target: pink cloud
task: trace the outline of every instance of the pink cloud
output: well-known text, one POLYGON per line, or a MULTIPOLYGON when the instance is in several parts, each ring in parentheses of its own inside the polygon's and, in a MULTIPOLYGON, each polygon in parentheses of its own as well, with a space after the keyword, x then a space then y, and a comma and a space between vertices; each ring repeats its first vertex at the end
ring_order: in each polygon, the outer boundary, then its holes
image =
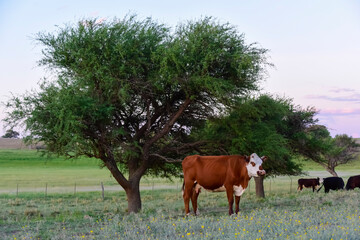
POLYGON ((333 88, 329 90, 328 89, 328 94, 319 95, 315 94, 306 95, 305 98, 312 99, 317 99, 330 101, 343 102, 353 102, 360 103, 360 92, 359 94, 356 90, 349 88, 333 88))
POLYGON ((344 110, 328 109, 324 114, 318 113, 319 124, 325 125, 328 129, 333 137, 340 134, 346 134, 355 138, 360 138, 360 127, 358 119, 359 119, 360 110, 349 110, 351 109, 344 110), (353 113, 355 115, 350 115, 353 113))
POLYGON ((319 115, 338 115, 336 116, 343 115, 359 115, 360 113, 360 108, 348 108, 338 109, 334 109, 328 108, 330 109, 325 109, 319 110, 319 115))
POLYGON ((319 99, 331 101, 344 102, 356 102, 360 103, 360 94, 350 94, 352 95, 344 96, 326 95, 306 95, 305 97, 309 99, 319 99))
POLYGON ((353 138, 360 138, 360 134, 358 133, 354 133, 350 134, 353 138))
POLYGON ((331 92, 337 93, 348 92, 355 92, 355 91, 354 89, 346 88, 336 88, 336 87, 328 91, 331 92))

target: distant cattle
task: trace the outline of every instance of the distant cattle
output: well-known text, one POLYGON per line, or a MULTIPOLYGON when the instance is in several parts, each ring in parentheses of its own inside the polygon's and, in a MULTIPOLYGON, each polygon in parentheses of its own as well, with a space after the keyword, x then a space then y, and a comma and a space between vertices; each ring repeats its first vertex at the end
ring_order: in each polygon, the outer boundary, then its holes
POLYGON ((265 170, 261 167, 266 158, 264 155, 261 159, 255 152, 249 156, 232 155, 228 156, 204 156, 194 155, 186 157, 183 161, 182 164, 184 176, 183 193, 185 208, 185 212, 188 216, 190 212, 189 206, 190 198, 192 203, 194 214, 198 215, 197 200, 201 188, 214 192, 221 191, 226 191, 229 205, 229 215, 233 214, 233 210, 234 194, 236 208, 235 213, 238 213, 240 198, 247 187, 251 177, 262 176, 266 174, 265 170))
POLYGON ((325 193, 328 193, 330 189, 333 190, 343 189, 344 187, 344 182, 342 178, 338 177, 328 177, 323 180, 323 184, 317 191, 318 193, 322 187, 323 186, 324 186, 325 190, 325 193))
POLYGON ((298 180, 298 190, 301 191, 302 191, 303 187, 308 188, 312 188, 314 193, 316 186, 320 186, 320 179, 318 178, 314 178, 306 179, 302 178, 298 180))
POLYGON ((347 189, 345 190, 352 190, 357 187, 359 187, 360 189, 360 175, 356 175, 358 176, 351 176, 348 180, 345 188, 347 189))

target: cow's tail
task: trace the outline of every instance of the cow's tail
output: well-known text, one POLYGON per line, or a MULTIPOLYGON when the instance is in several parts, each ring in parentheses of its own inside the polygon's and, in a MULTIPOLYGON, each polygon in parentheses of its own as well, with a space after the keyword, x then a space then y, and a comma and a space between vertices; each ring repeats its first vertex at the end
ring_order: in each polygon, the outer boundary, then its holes
POLYGON ((324 184, 323 182, 322 184, 318 190, 316 191, 319 192, 320 191, 324 184))
MULTIPOLYGON (((182 195, 183 196, 184 196, 185 188, 185 181, 184 179, 183 184, 181 189, 182 195)), ((194 191, 195 190, 196 192, 195 187, 198 183, 195 181, 193 187, 192 186, 192 191, 194 191)), ((199 189, 198 191, 200 191, 199 189)))
POLYGON ((182 195, 183 196, 184 196, 185 186, 185 181, 183 181, 182 190, 181 189, 182 195))

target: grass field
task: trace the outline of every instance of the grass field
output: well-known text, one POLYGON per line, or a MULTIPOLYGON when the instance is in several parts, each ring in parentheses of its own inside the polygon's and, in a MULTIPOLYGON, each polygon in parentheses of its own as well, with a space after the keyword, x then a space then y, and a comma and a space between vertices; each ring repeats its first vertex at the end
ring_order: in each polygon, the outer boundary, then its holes
MULTIPOLYGON (((184 217, 184 208, 180 188, 181 180, 176 178, 174 182, 162 179, 144 178, 141 184, 144 190, 141 191, 143 206, 139 214, 128 214, 126 196, 106 169, 101 169, 98 160, 85 158, 69 161, 56 157, 48 159, 42 158, 36 151, 24 150, 0 150, 0 225, 0 239, 360 239, 360 190, 331 192, 327 195, 322 191, 316 194, 307 188, 300 193, 296 192, 296 184, 298 177, 291 177, 282 176, 265 180, 266 199, 257 199, 255 195, 253 181, 243 196, 240 205, 241 211, 239 215, 228 217, 226 193, 209 193, 204 191, 199 196, 200 217, 184 217), (98 190, 89 192, 92 186, 98 186, 100 182, 105 182, 106 188, 115 187, 114 191, 106 191, 104 200, 98 190), (73 192, 74 182, 79 190, 82 186, 87 192, 73 192), (44 183, 48 184, 47 194, 44 194, 44 183), (166 186, 166 191, 160 190, 155 186, 166 186), (20 186, 19 193, 15 194, 16 186, 20 186)), ((360 160, 336 169, 346 182, 347 177, 360 173, 360 160)), ((331 176, 320 167, 310 162, 303 162, 305 170, 312 176, 320 175, 331 176)))
POLYGON ((254 194, 245 193, 241 201, 241 212, 236 216, 227 216, 227 205, 225 193, 202 193, 199 198, 200 216, 184 217, 181 193, 175 190, 142 191, 143 211, 135 215, 126 213, 126 197, 123 192, 117 193, 113 192, 103 200, 91 192, 79 194, 75 197, 67 194, 55 194, 45 197, 40 194, 29 193, 17 198, 12 195, 0 195, 0 239, 328 239, 359 239, 360 233, 360 223, 359 208, 360 190, 350 192, 344 191, 332 192, 328 194, 305 191, 301 193, 269 194, 266 199, 257 199, 254 194))
MULTIPOLYGON (((45 157, 35 150, 0 150, 0 192, 7 193, 19 191, 43 191, 47 183, 48 191, 63 192, 73 192, 76 183, 76 191, 86 191, 99 189, 101 181, 109 189, 118 190, 122 190, 116 182, 107 169, 101 167, 101 163, 98 159, 82 158, 71 160, 66 160, 62 157, 45 157)), ((152 188, 153 184, 162 185, 172 185, 175 183, 165 179, 155 178, 145 178, 142 179, 142 186, 152 188)), ((179 180, 174 184, 180 184, 179 180)))
MULTIPOLYGON (((35 150, 0 150, 0 193, 33 192, 38 192, 45 191, 45 187, 49 193, 68 193, 76 191, 97 191, 101 189, 100 184, 102 182, 107 190, 113 190, 117 191, 122 190, 106 168, 101 168, 101 162, 97 159, 82 158, 73 160, 65 160, 61 157, 43 157, 40 153, 35 150)), ((299 177, 291 177, 282 176, 274 178, 265 179, 265 187, 267 190, 290 189, 296 190, 296 182, 299 177)), ((180 188, 182 181, 181 179, 174 179, 170 181, 166 179, 143 177, 141 183, 142 190, 167 187, 180 188)), ((336 169, 341 177, 345 180, 352 175, 360 174, 360 159, 346 165, 340 166, 336 169)), ((304 165, 304 170, 308 172, 309 177, 326 177, 331 175, 322 168, 322 167, 310 161, 301 161, 300 163, 304 165)))

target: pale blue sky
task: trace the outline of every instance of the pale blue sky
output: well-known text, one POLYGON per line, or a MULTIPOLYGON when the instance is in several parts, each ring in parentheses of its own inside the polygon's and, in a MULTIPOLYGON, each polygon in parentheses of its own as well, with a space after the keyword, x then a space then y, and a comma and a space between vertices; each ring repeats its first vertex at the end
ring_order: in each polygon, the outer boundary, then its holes
MULTIPOLYGON (((276 67, 268 70, 269 76, 262 85, 263 91, 293 98, 295 103, 303 107, 312 106, 319 110, 320 124, 326 125, 333 135, 345 133, 354 137, 360 137, 360 6, 360 1, 352 0, 304 0, 300 1, 282 0, 227 0, 217 1, 209 0, 155 1, 142 1, 138 0, 122 1, 59 0, 0 0, 0 102, 7 100, 11 92, 17 94, 36 88, 39 80, 48 74, 42 69, 37 67, 37 62, 41 57, 39 48, 31 38, 38 32, 53 32, 57 25, 62 26, 66 23, 73 23, 84 18, 122 18, 128 13, 136 13, 140 18, 151 17, 162 23, 175 27, 177 23, 206 16, 212 16, 223 22, 229 22, 237 27, 240 33, 244 33, 248 43, 257 42, 261 47, 269 49, 269 59, 276 67)), ((0 122, 0 137, 5 132, 0 122)), ((4 109, 1 105, 0 120, 4 115, 4 109)))

